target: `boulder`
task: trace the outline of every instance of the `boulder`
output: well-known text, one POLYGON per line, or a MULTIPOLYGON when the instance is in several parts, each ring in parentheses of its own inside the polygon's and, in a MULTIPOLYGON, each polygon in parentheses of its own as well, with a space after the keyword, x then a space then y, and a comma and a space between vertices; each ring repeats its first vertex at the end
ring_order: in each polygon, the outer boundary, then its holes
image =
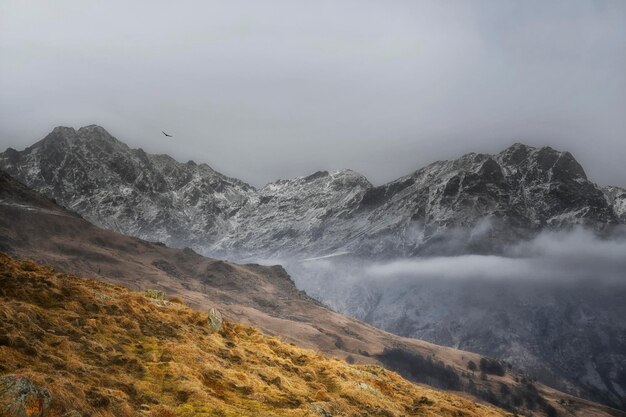
POLYGON ((213 331, 218 332, 222 330, 223 324, 223 320, 222 316, 220 312, 214 308, 211 308, 208 313, 209 322, 209 326, 213 331))
POLYGON ((15 374, 13 375, 5 375, 0 377, 0 417, 45 417, 49 408, 52 397, 50 393, 47 389, 38 386, 26 377, 15 374))

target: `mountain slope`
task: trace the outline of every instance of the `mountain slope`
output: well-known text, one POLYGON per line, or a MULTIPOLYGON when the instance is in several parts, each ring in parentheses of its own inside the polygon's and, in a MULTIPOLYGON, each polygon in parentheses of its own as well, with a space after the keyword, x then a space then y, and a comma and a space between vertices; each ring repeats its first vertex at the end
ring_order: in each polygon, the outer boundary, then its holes
POLYGON ((287 341, 353 362, 385 365, 415 381, 445 389, 461 390, 483 399, 523 412, 532 408, 538 415, 547 410, 547 405, 579 415, 620 415, 617 411, 561 393, 538 383, 530 385, 520 382, 526 377, 515 370, 507 370, 504 376, 489 375, 482 380, 466 369, 468 362, 480 363, 482 356, 390 334, 329 310, 298 290, 282 268, 253 265, 241 265, 202 257, 190 250, 173 249, 97 228, 33 192, 0 171, 0 248, 16 256, 32 258, 63 270, 142 290, 155 289, 180 297, 193 307, 204 309, 216 307, 231 321, 250 323, 287 341), (502 385, 507 387, 507 396, 501 395, 502 385), (398 355, 410 357, 399 362, 398 355))
POLYGON ((45 138, 23 151, 9 149, 0 155, 0 167, 26 184, 103 227, 177 247, 190 246, 206 254, 217 254, 242 259, 248 257, 319 256, 342 252, 381 257, 429 254, 499 251, 508 244, 534 235, 543 229, 563 229, 579 223, 599 231, 623 221, 623 197, 613 198, 610 189, 602 189, 588 180, 583 169, 570 153, 516 144, 496 155, 468 154, 456 160, 436 162, 396 181, 375 188, 363 175, 347 170, 333 173, 319 172, 309 176, 271 183, 257 191, 243 182, 223 176, 204 164, 179 163, 165 155, 150 155, 127 147, 98 126, 88 126, 80 129, 56 128, 45 138))
POLYGON ((191 161, 185 164, 179 163, 166 155, 150 155, 139 149, 131 149, 113 137, 101 127, 92 125, 77 129, 58 127, 43 139, 20 153, 10 149, 2 155, 3 163, 13 175, 31 187, 56 200, 66 207, 79 213, 94 224, 142 238, 161 241, 177 246, 214 240, 221 234, 233 212, 237 211, 254 192, 253 188, 242 182, 219 174, 205 164, 197 165, 191 161))
POLYGON ((471 401, 463 397, 417 386, 377 366, 352 366, 288 344, 248 326, 226 322, 218 333, 212 330, 207 312, 192 310, 180 304, 148 298, 120 287, 66 275, 28 261, 17 261, 0 253, 0 314, 1 318, 0 371, 8 376, 0 377, 0 415, 19 400, 20 396, 2 388, 25 379, 48 391, 41 402, 30 406, 31 415, 46 417, 66 415, 134 416, 147 411, 152 416, 191 416, 204 415, 237 416, 374 415, 387 416, 411 415, 430 416, 504 416, 504 411, 471 401))
MULTIPOLYGON (((511 363, 555 387, 623 408, 626 385, 626 285, 624 281, 626 241, 614 246, 609 242, 594 241, 599 250, 612 251, 623 260, 607 259, 615 276, 622 275, 615 283, 599 275, 609 269, 598 264, 596 273, 585 279, 576 278, 575 270, 580 268, 575 259, 566 258, 570 265, 563 265, 559 275, 536 273, 551 266, 543 258, 526 259, 471 255, 460 257, 433 257, 426 259, 375 264, 346 258, 325 259, 286 266, 296 279, 298 286, 336 310, 396 334, 499 358, 511 363), (400 270, 390 274, 373 275, 374 270, 400 270)), ((561 245, 576 245, 575 239, 567 239, 561 245)))
POLYGON ((603 187, 603 191, 607 200, 613 209, 617 218, 618 218, 621 223, 626 224, 626 189, 618 187, 610 186, 606 186, 608 187, 603 187))

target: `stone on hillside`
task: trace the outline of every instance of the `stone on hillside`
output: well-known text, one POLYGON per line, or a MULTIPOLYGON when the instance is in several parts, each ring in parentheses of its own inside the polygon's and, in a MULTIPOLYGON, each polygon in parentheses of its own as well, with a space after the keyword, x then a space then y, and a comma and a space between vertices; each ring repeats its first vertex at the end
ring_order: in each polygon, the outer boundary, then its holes
POLYGON ((26 377, 18 375, 5 375, 0 378, 0 416, 13 417, 42 417, 46 416, 52 398, 50 392, 45 388, 39 387, 26 377))
POLYGON ((211 308, 208 313, 209 322, 209 326, 213 331, 218 332, 222 330, 223 324, 223 319, 221 314, 217 309, 213 308, 211 308))

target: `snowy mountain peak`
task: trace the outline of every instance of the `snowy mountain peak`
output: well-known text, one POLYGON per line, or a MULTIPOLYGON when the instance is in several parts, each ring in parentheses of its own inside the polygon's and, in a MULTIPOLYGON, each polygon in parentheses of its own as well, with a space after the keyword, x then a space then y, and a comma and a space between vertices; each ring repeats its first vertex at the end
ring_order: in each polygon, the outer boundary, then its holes
POLYGON ((533 235, 546 228, 564 228, 579 224, 599 230, 624 221, 624 194, 613 188, 601 189, 589 181, 582 167, 569 152, 561 152, 548 147, 537 148, 517 143, 497 154, 469 153, 455 160, 435 162, 404 177, 380 186, 373 186, 365 176, 349 169, 333 172, 321 171, 305 176, 272 182, 258 191, 242 181, 224 176, 205 164, 181 163, 166 155, 151 155, 140 149, 131 149, 98 125, 79 128, 57 127, 43 139, 21 152, 10 149, 0 155, 0 167, 30 186, 78 212, 96 224, 129 234, 178 246, 191 246, 203 252, 238 257, 266 257, 296 254, 319 255, 340 252, 379 256, 431 253, 498 251, 507 244, 533 235))

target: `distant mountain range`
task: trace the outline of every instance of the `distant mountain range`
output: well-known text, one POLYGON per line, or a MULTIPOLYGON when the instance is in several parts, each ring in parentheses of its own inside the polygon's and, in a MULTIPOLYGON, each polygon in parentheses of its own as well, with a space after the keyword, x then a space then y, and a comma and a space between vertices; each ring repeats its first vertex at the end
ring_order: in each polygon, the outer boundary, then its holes
POLYGON ((578 224, 605 232, 615 225, 626 223, 626 190, 616 187, 601 187, 588 180, 583 169, 570 153, 516 144, 495 155, 470 153, 456 160, 437 162, 382 186, 373 186, 364 176, 352 171, 318 172, 308 176, 273 182, 258 190, 242 181, 222 175, 205 164, 180 163, 166 155, 150 155, 139 149, 132 149, 112 136, 102 127, 93 125, 78 129, 58 127, 43 139, 20 152, 10 148, 0 155, 0 167, 19 180, 100 226, 145 239, 159 241, 175 247, 189 246, 206 254, 217 254, 242 259, 249 257, 321 256, 345 251, 357 255, 381 257, 439 254, 497 252, 510 243, 531 237, 541 230, 567 228, 578 224))

